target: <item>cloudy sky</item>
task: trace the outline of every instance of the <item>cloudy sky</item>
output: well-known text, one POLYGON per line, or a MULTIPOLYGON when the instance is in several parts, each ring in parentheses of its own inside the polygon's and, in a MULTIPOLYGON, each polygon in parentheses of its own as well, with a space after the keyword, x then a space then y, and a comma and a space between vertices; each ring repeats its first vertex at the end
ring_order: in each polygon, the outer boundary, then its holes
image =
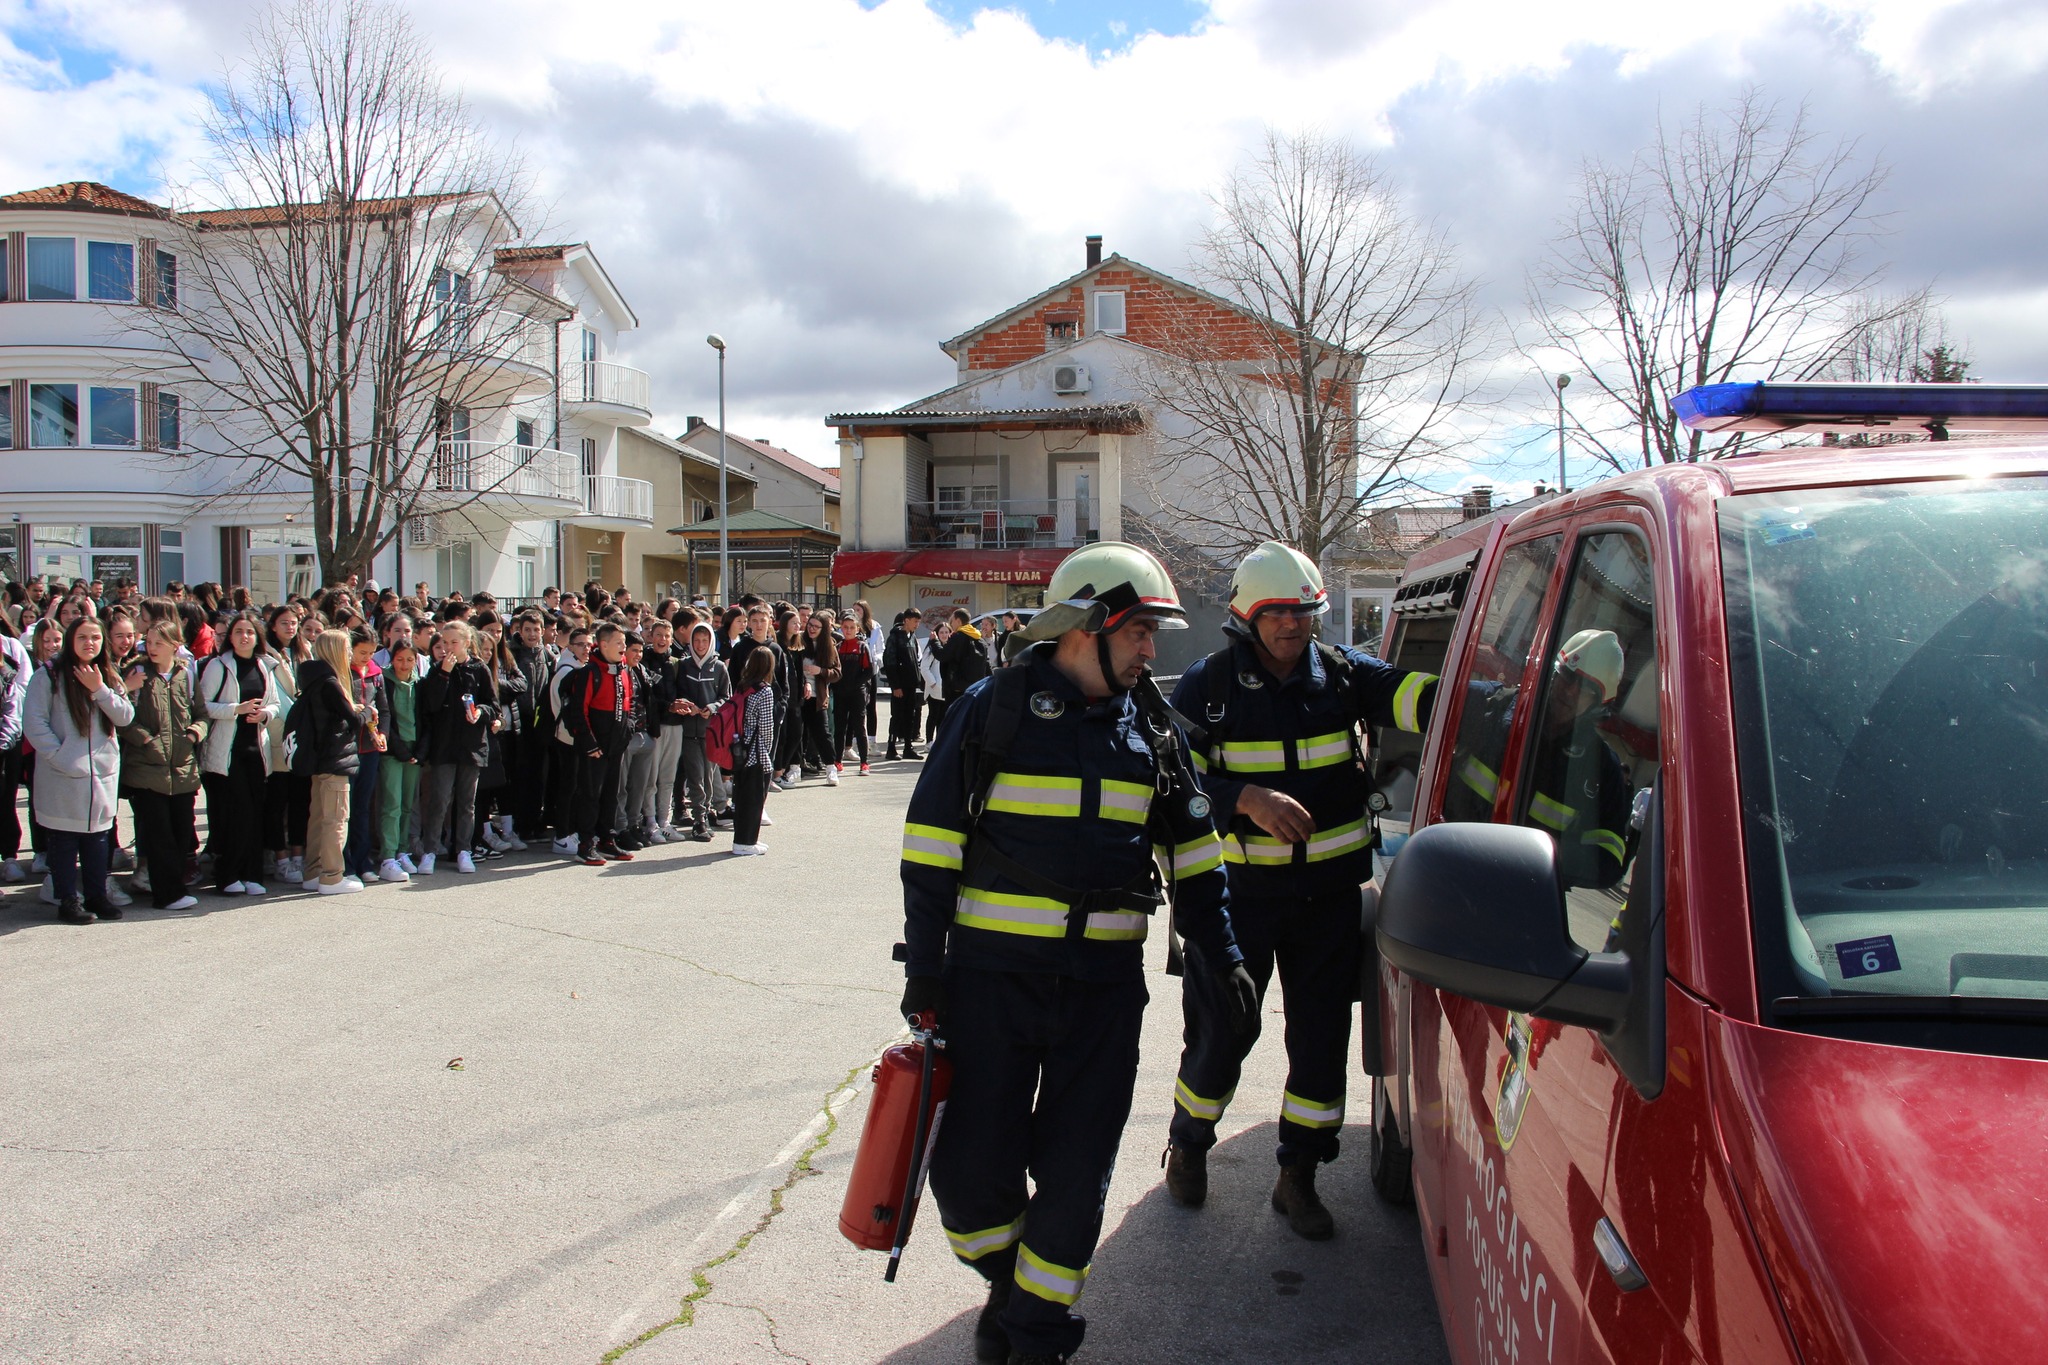
MULTIPOLYGON (((939 341, 1080 268, 1084 234, 1165 271, 1184 271, 1212 189, 1267 126, 1335 133, 1375 152, 1418 214, 1441 224, 1510 324, 1528 264, 1543 252, 1585 159, 1628 157, 1667 119, 1758 87, 1890 165, 1882 255, 1899 287, 1934 284, 1985 379, 2048 381, 2048 80, 2048 5, 2041 0, 1728 0, 1685 6, 1622 0, 1021 0, 997 9, 957 0, 436 0, 414 10, 447 71, 489 125, 524 152, 559 239, 589 240, 644 321, 627 358, 653 372, 662 428, 715 408, 710 330, 728 337, 733 427, 832 463, 825 413, 896 405, 952 382, 939 341)), ((0 142, 0 188, 92 177, 147 196, 188 174, 204 92, 235 53, 253 7, 233 0, 0 0, 0 119, 17 134, 0 142)), ((1512 453, 1518 420, 1542 421, 1546 390, 1523 362, 1501 361, 1498 438, 1477 449, 1467 479, 1541 476, 1542 459, 1512 453)))

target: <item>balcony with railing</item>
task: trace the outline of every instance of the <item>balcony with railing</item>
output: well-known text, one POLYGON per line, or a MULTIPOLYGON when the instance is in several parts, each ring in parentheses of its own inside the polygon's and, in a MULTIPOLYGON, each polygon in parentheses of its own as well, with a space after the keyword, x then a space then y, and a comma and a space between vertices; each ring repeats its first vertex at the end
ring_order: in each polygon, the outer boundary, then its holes
POLYGON ((606 361, 575 361, 564 365, 560 392, 563 401, 587 416, 615 421, 623 425, 643 425, 651 420, 650 380, 646 371, 606 361))
POLYGON ((451 507, 474 501, 483 505, 536 516, 559 517, 574 515, 581 510, 583 494, 577 458, 571 453, 550 448, 503 442, 452 440, 441 444, 430 463, 423 503, 451 507))
POLYGON ((586 475, 582 477, 583 493, 583 511, 564 519, 577 526, 646 530, 653 526, 653 485, 650 481, 614 476, 586 475))
POLYGON ((453 364, 482 372, 494 373, 517 389, 531 389, 548 378, 554 370, 554 339, 552 325, 503 308, 444 307, 430 335, 431 346, 447 355, 453 364))
POLYGON ((984 500, 973 505, 943 503, 911 503, 907 508, 906 547, 912 549, 935 548, 989 549, 1072 548, 1100 540, 1097 500, 1090 498, 984 500))

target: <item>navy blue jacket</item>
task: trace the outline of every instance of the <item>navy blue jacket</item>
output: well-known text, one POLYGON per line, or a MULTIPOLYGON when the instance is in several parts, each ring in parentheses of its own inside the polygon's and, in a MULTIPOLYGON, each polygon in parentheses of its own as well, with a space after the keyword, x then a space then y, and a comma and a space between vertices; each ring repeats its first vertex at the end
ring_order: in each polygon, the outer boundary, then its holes
POLYGON ((1288 678, 1276 681, 1262 666, 1248 642, 1236 640, 1227 655, 1233 675, 1220 719, 1207 716, 1209 658, 1196 662, 1176 685, 1173 708, 1209 730, 1210 751, 1198 755, 1223 841, 1233 895, 1257 900, 1351 890, 1370 878, 1371 830, 1366 811, 1367 777, 1357 764, 1350 732, 1360 722, 1419 733, 1427 726, 1436 693, 1437 676, 1400 670, 1355 648, 1342 650, 1349 667, 1348 687, 1340 691, 1316 648, 1308 647, 1288 678), (1306 843, 1286 845, 1234 811, 1244 786, 1257 785, 1285 793, 1304 805, 1316 823, 1306 843))
MULTIPOLYGON (((1156 854, 1173 870, 1177 926, 1213 965, 1241 961, 1230 926, 1220 844, 1197 792, 1157 798, 1150 745, 1135 703, 1126 693, 1091 705, 1040 648, 1016 665, 1029 672, 1026 707, 974 838, 1071 891, 1089 892, 1143 885, 1156 854)), ((966 807, 972 776, 963 761, 963 742, 984 732, 993 680, 983 680, 950 706, 912 797, 905 827, 901 870, 906 902, 907 975, 937 975, 947 961, 986 970, 1056 974, 1099 983, 1141 980, 1149 915, 1129 908, 1089 909, 1079 925, 1069 925, 1069 904, 987 868, 977 868, 969 851, 966 807)))

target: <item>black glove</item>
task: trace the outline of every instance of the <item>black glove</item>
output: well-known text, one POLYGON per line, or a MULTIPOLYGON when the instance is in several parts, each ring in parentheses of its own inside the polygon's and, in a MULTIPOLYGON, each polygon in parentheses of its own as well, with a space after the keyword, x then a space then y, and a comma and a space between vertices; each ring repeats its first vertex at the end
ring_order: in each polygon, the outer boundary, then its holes
POLYGON ((1259 1005, 1258 988, 1254 979, 1243 965, 1237 963, 1229 971, 1216 973, 1216 979, 1234 1031, 1241 1036, 1251 1033, 1257 1024, 1259 1005))
POLYGON ((936 1023, 945 1008, 945 992, 943 980, 935 976, 916 975, 908 977, 898 1012, 906 1019, 915 1023, 919 1015, 930 1015, 929 1023, 936 1023))

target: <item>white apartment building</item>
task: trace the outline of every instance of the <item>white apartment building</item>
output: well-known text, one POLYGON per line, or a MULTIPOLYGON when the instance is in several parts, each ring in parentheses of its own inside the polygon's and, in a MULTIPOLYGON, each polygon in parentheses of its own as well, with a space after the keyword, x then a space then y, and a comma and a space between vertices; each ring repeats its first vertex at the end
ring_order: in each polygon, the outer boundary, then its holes
MULTIPOLYGON (((195 281, 178 267, 197 231, 261 229, 267 208, 184 215, 94 182, 73 182, 0 197, 5 250, 0 266, 0 580, 29 575, 134 580, 151 593, 173 579, 246 585, 259 603, 322 587, 311 527, 311 485, 291 483, 207 437, 234 414, 203 415, 179 379, 192 376, 147 310, 176 309, 195 281)), ((430 460, 421 466, 419 512, 373 560, 370 573, 381 583, 528 598, 561 578, 564 527, 652 528, 652 485, 619 475, 618 431, 652 420, 648 376, 615 360, 619 337, 638 321, 587 245, 518 246, 510 220, 485 214, 477 258, 494 274, 490 310, 463 325, 490 328, 505 344, 492 350, 488 372, 463 389, 482 401, 440 406, 430 460)), ((434 287, 456 302, 486 295, 476 282, 445 271, 434 287)))

